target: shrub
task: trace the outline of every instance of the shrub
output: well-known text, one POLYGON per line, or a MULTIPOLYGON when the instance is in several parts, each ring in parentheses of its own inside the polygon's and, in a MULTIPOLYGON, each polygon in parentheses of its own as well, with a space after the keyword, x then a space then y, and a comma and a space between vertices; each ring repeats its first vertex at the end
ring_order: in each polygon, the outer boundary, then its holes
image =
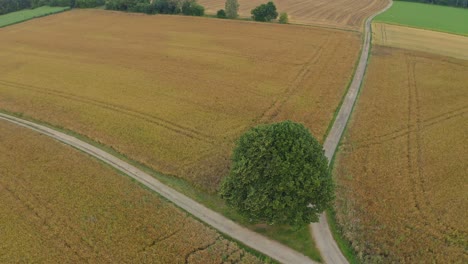
POLYGON ((104 5, 104 0, 72 0, 72 4, 74 7, 83 8, 91 8, 104 5))
POLYGON ((226 0, 225 5, 225 9, 226 17, 232 19, 237 18, 238 16, 238 11, 239 5, 237 0, 226 0))
POLYGON ((279 21, 280 24, 287 24, 289 21, 287 13, 284 12, 280 14, 279 21))
POLYGON ((272 3, 271 1, 266 4, 262 4, 251 11, 252 16, 253 20, 257 21, 268 22, 272 20, 277 18, 278 14, 276 10, 276 7, 273 2, 272 3))
POLYGON ((220 18, 226 18, 226 12, 222 9, 221 9, 217 11, 217 17, 220 18))
POLYGON ((232 157, 232 167, 229 175, 223 180, 220 190, 220 194, 226 201, 228 205, 236 209, 239 213, 255 222, 267 222, 271 224, 288 224, 294 226, 301 226, 308 223, 318 221, 319 214, 331 205, 333 198, 333 184, 326 157, 320 144, 303 125, 288 121, 279 123, 257 126, 246 132, 238 141, 232 157))
POLYGON ((204 7, 200 5, 194 0, 185 0, 182 5, 181 11, 182 9, 182 14, 192 16, 203 16, 204 14, 204 7))

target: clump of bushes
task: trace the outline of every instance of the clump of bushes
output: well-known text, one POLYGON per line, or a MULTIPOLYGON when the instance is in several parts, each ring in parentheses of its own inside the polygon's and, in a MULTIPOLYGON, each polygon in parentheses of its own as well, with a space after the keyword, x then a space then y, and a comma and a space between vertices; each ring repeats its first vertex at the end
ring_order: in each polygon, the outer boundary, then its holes
POLYGON ((106 4, 106 9, 123 11, 136 12, 151 14, 181 14, 195 16, 204 16, 204 7, 200 5, 194 0, 155 0, 151 2, 148 0, 107 0, 105 4, 106 4))
POLYGON ((284 12, 280 14, 279 21, 280 24, 286 24, 290 21, 289 20, 287 13, 284 12))
POLYGON ((222 19, 226 18, 226 12, 222 9, 221 9, 217 11, 217 18, 224 18, 222 19))
POLYGON ((252 11, 251 9, 252 19, 255 21, 268 22, 278 17, 278 12, 276 11, 276 7, 274 3, 271 1, 266 4, 262 4, 254 9, 252 11))
POLYGON ((104 0, 72 0, 72 5, 73 7, 81 8, 92 8, 100 6, 102 6, 106 3, 105 2, 104 0), (73 5, 73 1, 74 3, 74 7, 73 5))

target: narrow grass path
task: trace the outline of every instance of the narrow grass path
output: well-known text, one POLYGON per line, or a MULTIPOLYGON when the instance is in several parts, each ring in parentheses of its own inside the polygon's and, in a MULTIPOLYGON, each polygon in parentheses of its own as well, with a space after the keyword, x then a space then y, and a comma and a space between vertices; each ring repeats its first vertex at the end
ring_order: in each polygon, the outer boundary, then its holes
MULTIPOLYGON (((364 28, 364 40, 360 58, 351 84, 338 113, 331 129, 324 143, 325 154, 328 159, 330 165, 340 140, 345 129, 358 95, 365 73, 367 67, 371 44, 371 22, 375 17, 389 9, 392 5, 394 1, 390 1, 389 5, 382 10, 368 18, 365 23, 364 28)), ((310 227, 317 246, 325 263, 342 264, 349 263, 338 246, 332 235, 325 213, 321 215, 318 223, 311 223, 310 227)))
POLYGON ((317 263, 300 253, 278 242, 269 239, 242 226, 180 193, 158 181, 153 177, 128 163, 102 150, 74 137, 47 127, 6 114, 0 113, 0 119, 8 121, 15 124, 35 131, 50 137, 82 151, 106 163, 124 173, 162 196, 200 220, 211 226, 226 235, 244 244, 249 247, 262 253, 282 263, 317 263))

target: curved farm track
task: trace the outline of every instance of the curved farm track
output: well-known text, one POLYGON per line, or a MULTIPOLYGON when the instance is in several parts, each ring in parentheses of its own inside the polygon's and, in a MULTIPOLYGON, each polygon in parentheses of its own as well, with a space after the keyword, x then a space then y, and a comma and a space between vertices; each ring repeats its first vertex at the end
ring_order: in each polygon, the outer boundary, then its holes
MULTIPOLYGON (((337 147, 348 121, 350 116, 362 83, 367 66, 371 42, 371 22, 376 16, 390 8, 393 2, 391 1, 386 7, 366 20, 364 31, 364 41, 360 58, 351 84, 338 113, 331 129, 324 143, 325 154, 330 162, 332 160, 337 147)), ((339 264, 348 262, 337 245, 333 237, 326 218, 326 214, 322 214, 318 223, 311 223, 311 229, 318 248, 326 264, 327 263, 334 263, 339 264)))
MULTIPOLYGON (((76 138, 44 126, 4 114, 0 114, 0 119, 28 128, 53 138, 78 149, 106 163, 123 172, 153 190, 157 192, 175 204, 211 226, 250 247, 283 263, 315 263, 307 257, 275 241, 270 240, 237 224, 230 220, 194 201, 180 193, 166 186, 146 173, 108 153, 76 138)), ((335 151, 350 115, 366 70, 370 46, 370 24, 373 18, 390 7, 391 2, 386 8, 366 20, 364 41, 360 58, 353 80, 330 132, 324 144, 326 156, 331 160, 335 151)), ((324 214, 318 223, 310 224, 318 247, 326 263, 348 263, 339 249, 331 234, 324 214)))

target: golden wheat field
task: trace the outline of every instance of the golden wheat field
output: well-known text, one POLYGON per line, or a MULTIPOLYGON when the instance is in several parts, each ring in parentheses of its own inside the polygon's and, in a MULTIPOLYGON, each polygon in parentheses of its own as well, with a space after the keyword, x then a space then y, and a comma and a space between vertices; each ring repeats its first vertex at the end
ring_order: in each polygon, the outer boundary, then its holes
POLYGON ((468 99, 468 61, 425 53, 378 46, 374 46, 366 81, 339 153, 334 171, 338 186, 336 208, 338 221, 343 227, 343 231, 364 263, 467 263, 468 229, 468 191, 467 165, 468 99))
POLYGON ((232 262, 259 263, 259 259, 241 249, 238 245, 223 238, 220 234, 197 221, 153 193, 146 190, 125 176, 71 148, 39 134, 0 120, 0 238, 0 263, 7 263, 148 263, 209 263, 232 262))
POLYGON ((413 28, 382 23, 372 23, 373 33, 373 43, 375 44, 393 47, 426 52, 467 60, 468 60, 468 37, 464 36, 445 33, 428 30, 413 28))
MULTIPOLYGON (((286 12, 289 17, 290 23, 310 25, 321 25, 353 30, 360 30, 365 19, 371 15, 382 9, 388 4, 388 0, 363 0, 359 1, 349 0, 337 0, 333 1, 323 0, 317 0, 313 1, 307 0, 274 0, 278 13, 286 12)), ((257 6, 269 1, 253 0, 238 0, 239 4, 239 15, 242 17, 251 17, 251 10, 257 6)), ((215 14, 219 10, 225 8, 225 0, 198 0, 205 8, 207 13, 215 14)))
POLYGON ((297 26, 288 26, 176 16, 152 16, 95 10, 76 10, 0 29, 0 109, 25 115, 79 133, 108 146, 129 157, 163 173, 181 177, 206 190, 214 191, 228 170, 230 153, 235 141, 241 133, 256 124, 289 119, 304 123, 319 140, 323 137, 350 79, 360 46, 360 37, 357 33, 297 26))

